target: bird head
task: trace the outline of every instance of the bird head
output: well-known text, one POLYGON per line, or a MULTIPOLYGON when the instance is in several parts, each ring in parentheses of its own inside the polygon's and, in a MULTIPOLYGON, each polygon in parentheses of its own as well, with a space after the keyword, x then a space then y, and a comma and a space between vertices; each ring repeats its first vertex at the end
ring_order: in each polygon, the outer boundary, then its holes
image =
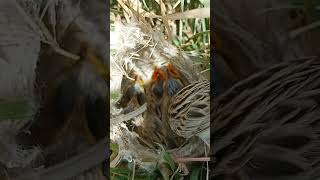
POLYGON ((100 53, 95 52, 92 48, 91 49, 88 43, 82 43, 80 49, 81 49, 79 54, 80 58, 80 62, 87 61, 92 66, 95 73, 99 74, 104 79, 108 80, 110 76, 109 77, 109 73, 106 63, 105 65, 102 61, 103 58, 98 55, 100 53))
POLYGON ((165 71, 163 69, 156 67, 154 67, 154 69, 151 80, 151 87, 152 91, 157 98, 161 98, 163 96, 164 90, 164 86, 163 88, 164 83, 167 79, 166 74, 165 76, 165 71))
MULTIPOLYGON (((88 138, 88 142, 92 142, 92 135, 94 140, 99 140, 106 136, 107 120, 108 113, 107 112, 108 107, 107 98, 109 94, 108 82, 108 69, 99 55, 92 47, 84 43, 79 53, 80 59, 68 66, 62 68, 51 78, 44 81, 47 85, 42 91, 43 97, 40 101, 41 107, 35 121, 30 129, 35 142, 44 146, 53 144, 59 141, 57 134, 60 134, 65 126, 69 132, 75 131, 72 135, 76 136, 81 135, 88 138), (84 129, 90 129, 87 131, 82 131, 78 129, 75 130, 71 128, 79 127, 80 126, 84 129), (76 119, 85 119, 82 121, 76 121, 76 119), (76 113, 79 111, 83 112, 82 114, 76 113)), ((65 57, 49 54, 47 56, 52 56, 52 61, 66 61, 65 57)), ((53 63, 51 64, 44 64, 40 67, 45 69, 50 68, 54 69, 53 63)), ((46 71, 41 71, 36 75, 39 77, 46 75, 46 71)), ((43 59, 39 62, 43 62, 47 59, 43 59)))
POLYGON ((166 87, 165 87, 167 92, 170 97, 174 96, 180 89, 184 86, 182 80, 182 76, 176 68, 170 63, 167 66, 167 76, 166 87))
POLYGON ((141 77, 133 72, 131 72, 130 75, 133 76, 133 79, 130 79, 124 75, 121 84, 121 89, 122 95, 118 101, 117 100, 116 107, 119 108, 123 108, 127 107, 130 102, 133 102, 134 105, 142 106, 145 102, 144 86, 144 82, 141 77))

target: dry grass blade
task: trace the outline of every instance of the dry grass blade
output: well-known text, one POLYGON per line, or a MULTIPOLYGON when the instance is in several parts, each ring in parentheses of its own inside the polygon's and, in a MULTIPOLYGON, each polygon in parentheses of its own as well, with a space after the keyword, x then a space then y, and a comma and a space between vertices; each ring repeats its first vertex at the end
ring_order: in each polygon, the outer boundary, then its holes
POLYGON ((221 24, 217 24, 214 26, 218 26, 223 29, 224 29, 230 33, 231 33, 236 36, 237 36, 242 39, 246 42, 250 42, 255 45, 259 47, 260 47, 262 43, 263 45, 263 41, 260 40, 254 36, 254 35, 247 31, 237 24, 232 20, 228 17, 220 13, 217 12, 213 13, 224 21, 228 23, 229 26, 223 28, 221 24))
POLYGON ((293 39, 298 37, 298 36, 303 34, 307 32, 320 27, 320 21, 317 21, 308 25, 297 29, 290 32, 289 34, 289 38, 293 39))
POLYGON ((210 157, 205 157, 195 158, 191 157, 187 158, 186 157, 182 158, 175 158, 175 161, 180 163, 189 162, 206 162, 210 161, 210 157))
POLYGON ((161 16, 157 15, 152 12, 150 12, 146 11, 139 6, 139 4, 133 4, 135 3, 130 4, 129 2, 130 6, 126 6, 124 2, 121 2, 121 7, 124 7, 127 11, 131 11, 135 9, 137 10, 135 10, 137 15, 138 13, 141 16, 149 18, 161 18, 161 16))
POLYGON ((130 20, 129 16, 130 17, 132 17, 132 12, 131 11, 125 4, 122 0, 117 0, 117 1, 122 8, 123 8, 125 12, 124 15, 127 21, 129 22, 130 20))
POLYGON ((9 60, 7 60, 4 58, 0 57, 0 61, 3 61, 7 63, 8 64, 9 64, 9 60))
POLYGON ((111 160, 110 165, 111 168, 114 168, 115 167, 121 162, 122 158, 120 154, 118 152, 115 158, 111 160))
POLYGON ((293 9, 300 9, 304 8, 302 6, 294 5, 284 5, 282 6, 274 7, 270 8, 266 8, 262 10, 257 12, 257 14, 261 15, 266 13, 270 13, 276 11, 284 10, 293 9))
POLYGON ((147 24, 146 20, 145 20, 141 14, 140 14, 138 10, 141 9, 137 7, 139 6, 134 7, 136 6, 133 5, 131 6, 127 6, 130 10, 132 14, 133 15, 130 17, 135 17, 137 21, 141 21, 141 23, 147 24), (136 8, 137 10, 135 10, 136 8))
POLYGON ((163 18, 170 20, 177 20, 184 19, 201 18, 209 18, 210 16, 210 8, 202 8, 200 9, 195 9, 182 12, 171 14, 164 16, 163 18))
POLYGON ((37 33, 39 36, 42 42, 46 43, 52 46, 56 52, 64 56, 68 57, 72 59, 77 60, 79 59, 79 56, 75 55, 60 48, 59 46, 53 37, 50 32, 45 25, 41 20, 39 17, 35 16, 31 18, 30 16, 16 0, 12 1, 15 5, 20 14, 24 17, 25 21, 31 26, 33 31, 37 33))
POLYGON ((117 124, 122 122, 127 121, 136 117, 141 114, 147 110, 147 105, 145 104, 143 105, 137 109, 136 110, 124 115, 121 115, 117 117, 110 119, 111 125, 113 124, 117 124))
POLYGON ((168 38, 169 41, 172 41, 172 37, 170 28, 169 23, 167 18, 165 18, 166 12, 167 11, 164 3, 162 0, 160 0, 160 5, 161 13, 163 21, 165 28, 168 38))
POLYGON ((121 75, 123 75, 127 78, 133 81, 134 81, 134 79, 130 77, 123 67, 121 66, 121 62, 115 62, 114 58, 111 56, 111 58, 110 58, 113 63, 118 70, 120 71, 121 75))
POLYGON ((54 166, 49 167, 49 168, 36 171, 33 170, 29 172, 27 172, 15 179, 24 180, 39 180, 44 179, 49 180, 66 179, 71 178, 76 176, 82 172, 91 168, 97 165, 102 162, 109 157, 109 151, 106 151, 106 145, 109 141, 109 138, 104 138, 98 143, 94 146, 86 151, 68 160, 54 166))
POLYGON ((64 56, 71 58, 73 60, 79 60, 80 57, 77 55, 71 53, 56 46, 53 47, 53 48, 55 51, 56 52, 64 56))
POLYGON ((38 26, 32 19, 29 15, 29 14, 25 12, 25 11, 21 6, 16 0, 11 1, 14 3, 17 9, 22 16, 23 18, 24 16, 25 21, 29 24, 34 32, 38 34, 41 38, 42 39, 44 39, 43 34, 38 26))
POLYGON ((47 10, 54 0, 48 0, 45 6, 42 11, 40 18, 42 20, 47 11, 47 10))

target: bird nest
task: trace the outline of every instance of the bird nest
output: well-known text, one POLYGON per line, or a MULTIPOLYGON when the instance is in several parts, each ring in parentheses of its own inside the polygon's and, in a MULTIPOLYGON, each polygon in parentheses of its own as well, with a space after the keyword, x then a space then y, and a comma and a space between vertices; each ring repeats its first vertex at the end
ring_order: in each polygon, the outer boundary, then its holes
MULTIPOLYGON (((319 150, 319 120, 318 115, 320 111, 319 107, 320 73, 320 63, 319 58, 312 57, 308 57, 279 64, 251 76, 245 80, 239 82, 226 92, 220 96, 216 97, 212 105, 211 117, 215 117, 211 120, 211 133, 213 148, 210 155, 215 158, 213 166, 211 178, 225 174, 239 173, 256 180, 254 173, 273 175, 277 176, 281 169, 287 169, 291 167, 296 167, 302 170, 306 177, 318 177, 316 170, 319 157, 313 153, 319 150), (262 159, 266 162, 254 167, 249 171, 251 165, 260 161, 262 159), (287 157, 282 154, 295 154, 294 157, 287 157), (299 138, 308 139, 308 141, 300 141, 299 138), (277 165, 281 162, 282 167, 277 165)), ((295 178, 299 179, 300 175, 296 170, 295 178)), ((281 175, 289 177, 291 173, 281 175)))
MULTIPOLYGON (((130 72, 133 70, 146 82, 150 80, 154 67, 160 67, 170 63, 181 72, 188 81, 190 83, 205 79, 201 73, 201 71, 193 62, 189 57, 166 40, 163 34, 152 29, 152 27, 140 21, 133 21, 129 23, 123 23, 117 22, 115 25, 115 39, 113 42, 117 40, 116 44, 111 42, 111 66, 117 67, 115 69, 111 69, 111 77, 117 77, 122 76, 126 78, 134 80, 134 78, 130 76, 130 72)), ((130 162, 134 161, 146 170, 153 171, 160 159, 161 144, 159 144, 159 149, 154 149, 141 144, 139 135, 129 130, 126 125, 122 122, 134 119, 136 123, 142 123, 144 120, 141 114, 147 110, 147 104, 137 107, 134 111, 127 114, 121 114, 120 110, 115 107, 115 102, 111 102, 111 123, 112 127, 111 132, 111 141, 119 145, 119 151, 117 155, 111 163, 111 167, 116 167, 123 158, 130 162)), ((187 148, 184 150, 186 155, 191 153, 187 148)), ((111 85, 114 80, 121 81, 121 79, 111 79, 111 85)), ((194 145, 199 145, 199 143, 196 139, 194 145)), ((202 143, 200 146, 204 146, 202 143)))
POLYGON ((128 72, 133 69, 146 80, 150 78, 154 66, 161 66, 169 62, 173 64, 191 82, 194 82, 204 78, 200 72, 199 68, 193 64, 192 60, 188 56, 178 49, 165 39, 164 35, 160 32, 153 30, 151 26, 138 21, 132 21, 132 22, 124 24, 120 22, 115 23, 115 29, 114 33, 116 41, 111 48, 111 64, 114 64, 121 74, 129 77, 128 72))

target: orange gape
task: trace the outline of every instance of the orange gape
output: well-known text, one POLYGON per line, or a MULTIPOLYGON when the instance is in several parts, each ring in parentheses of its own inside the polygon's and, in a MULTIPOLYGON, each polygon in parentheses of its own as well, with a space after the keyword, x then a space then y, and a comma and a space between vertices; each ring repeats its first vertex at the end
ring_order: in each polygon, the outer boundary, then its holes
POLYGON ((170 97, 174 96, 180 89, 184 87, 184 85, 182 79, 183 78, 181 74, 175 69, 171 63, 170 62, 167 66, 167 80, 165 84, 165 89, 167 93, 170 97))
POLYGON ((171 63, 168 63, 167 67, 168 69, 168 71, 170 74, 171 75, 175 78, 179 78, 180 76, 179 72, 175 69, 171 63))
POLYGON ((152 76, 152 81, 156 81, 160 80, 165 81, 167 79, 163 71, 157 67, 154 67, 154 70, 152 76))
POLYGON ((164 83, 167 79, 167 78, 164 71, 161 69, 157 67, 155 67, 152 75, 151 82, 151 89, 153 93, 156 97, 157 98, 161 98, 163 96, 164 90, 164 83))

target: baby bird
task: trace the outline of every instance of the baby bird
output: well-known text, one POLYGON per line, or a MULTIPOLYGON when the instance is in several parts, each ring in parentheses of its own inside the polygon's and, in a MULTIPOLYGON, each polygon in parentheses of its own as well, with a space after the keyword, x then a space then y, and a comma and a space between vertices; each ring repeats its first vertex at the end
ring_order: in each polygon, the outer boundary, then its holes
MULTIPOLYGON (((35 145, 39 145, 44 151, 44 165, 49 166, 63 161, 75 155, 96 143, 107 135, 107 124, 109 103, 107 103, 108 87, 108 75, 107 68, 102 64, 100 60, 90 48, 84 45, 79 53, 80 59, 70 66, 62 67, 60 72, 53 78, 44 79, 46 86, 40 89, 41 95, 40 107, 29 129, 30 133, 30 144, 35 145)), ((55 59, 40 59, 41 66, 46 65, 44 61, 53 60, 55 59)), ((41 70, 39 76, 45 72, 41 70)), ((49 58, 52 55, 47 54, 49 58)), ((46 57, 43 54, 42 58, 46 57)))
POLYGON ((182 74, 178 72, 171 63, 168 63, 166 71, 167 71, 167 75, 166 79, 167 79, 166 83, 166 87, 167 93, 169 96, 169 97, 173 97, 177 92, 187 84, 186 80, 183 79, 185 79, 182 75, 182 74))
POLYGON ((163 101, 167 93, 164 88, 166 83, 168 79, 167 72, 167 67, 160 67, 162 68, 155 67, 152 75, 150 81, 146 83, 144 87, 145 91, 147 106, 147 110, 144 114, 144 120, 141 126, 138 126, 135 130, 139 135, 141 142, 151 148, 156 148, 158 147, 157 143, 162 145, 169 149, 177 147, 184 142, 183 138, 179 137, 173 133, 169 126, 168 122, 163 119, 163 101))
POLYGON ((154 71, 152 75, 152 84, 151 82, 152 86, 151 84, 152 88, 151 86, 152 91, 156 96, 157 98, 161 98, 163 95, 163 85, 167 78, 166 77, 162 69, 160 69, 156 67, 155 66, 154 71))
POLYGON ((135 108, 140 106, 144 104, 146 100, 145 99, 145 95, 143 86, 144 82, 140 76, 138 75, 132 70, 129 74, 130 77, 133 77, 134 80, 130 79, 125 76, 123 76, 121 83, 121 92, 122 96, 120 98, 116 103, 116 107, 119 108, 124 108, 124 113, 127 113, 131 111, 135 108))
POLYGON ((164 85, 167 80, 167 77, 163 68, 161 68, 155 67, 152 76, 150 83, 150 86, 145 86, 146 90, 146 96, 148 96, 148 102, 149 100, 148 106, 150 110, 151 108, 153 112, 154 110, 156 114, 160 119, 162 118, 161 107, 163 99, 164 93, 164 85))

